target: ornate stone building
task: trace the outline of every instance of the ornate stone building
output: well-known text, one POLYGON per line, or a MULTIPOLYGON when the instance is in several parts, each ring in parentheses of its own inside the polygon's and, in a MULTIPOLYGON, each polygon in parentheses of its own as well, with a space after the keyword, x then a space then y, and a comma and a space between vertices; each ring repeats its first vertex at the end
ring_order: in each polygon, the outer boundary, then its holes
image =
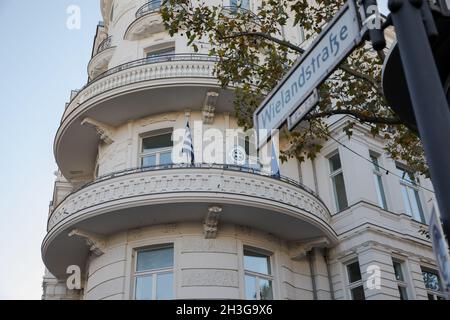
MULTIPOLYGON (((100 0, 104 23, 98 26, 94 41, 92 58, 88 66, 89 82, 81 89, 73 92, 65 108, 54 144, 54 152, 59 169, 48 219, 48 232, 42 244, 42 254, 47 270, 44 279, 43 299, 184 299, 188 298, 265 299, 423 299, 440 297, 431 244, 422 233, 434 202, 430 181, 409 173, 406 167, 388 157, 383 150, 384 140, 372 136, 367 128, 358 125, 350 141, 341 130, 348 120, 344 117, 332 119, 333 140, 328 141, 317 160, 300 163, 292 159, 280 165, 282 178, 274 178, 244 163, 230 166, 226 159, 237 150, 234 146, 223 150, 223 161, 204 161, 198 131, 210 129, 220 132, 239 127, 233 113, 233 91, 221 89, 213 74, 214 58, 207 55, 208 43, 199 43, 200 53, 194 53, 183 36, 170 37, 165 31, 158 11, 161 1, 129 0, 100 0), (196 165, 171 165, 175 131, 186 129, 186 118, 191 124, 196 165), (81 290, 68 290, 66 284, 68 266, 79 266, 81 271, 81 290)), ((295 43, 302 43, 301 32, 295 27, 286 30, 285 38, 295 43)), ((233 7, 235 1, 224 0, 211 2, 233 7)), ((251 10, 255 2, 243 2, 251 10)))

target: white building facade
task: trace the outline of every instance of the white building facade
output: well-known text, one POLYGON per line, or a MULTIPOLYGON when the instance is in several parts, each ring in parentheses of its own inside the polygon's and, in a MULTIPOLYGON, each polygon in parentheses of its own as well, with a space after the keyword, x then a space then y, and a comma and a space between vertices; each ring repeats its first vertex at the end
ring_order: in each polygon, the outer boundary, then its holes
MULTIPOLYGON (((88 70, 89 82, 82 89, 73 92, 64 112, 54 145, 54 152, 59 169, 48 219, 48 232, 42 244, 42 256, 47 269, 43 285, 43 299, 127 300, 140 299, 441 299, 441 294, 431 243, 423 233, 435 202, 430 181, 418 176, 412 179, 406 167, 385 155, 383 140, 375 137, 363 126, 355 127, 353 138, 348 139, 342 130, 348 119, 336 118, 332 124, 333 139, 326 144, 318 158, 300 163, 294 158, 280 165, 282 178, 274 178, 245 164, 229 165, 226 159, 240 148, 225 146, 214 161, 202 159, 205 145, 214 140, 214 135, 238 128, 233 112, 233 91, 221 88, 213 74, 214 58, 207 55, 209 45, 199 43, 200 53, 193 53, 182 34, 171 37, 165 31, 158 10, 161 1, 129 0, 100 0, 104 23, 98 26, 88 70), (174 132, 185 132, 187 119, 191 126, 196 165, 173 165, 174 132), (68 266, 78 266, 81 271, 81 289, 68 290, 66 283, 68 266)), ((301 44, 300 32, 286 29, 286 39, 301 44)), ((231 7, 236 1, 210 1, 231 7)))

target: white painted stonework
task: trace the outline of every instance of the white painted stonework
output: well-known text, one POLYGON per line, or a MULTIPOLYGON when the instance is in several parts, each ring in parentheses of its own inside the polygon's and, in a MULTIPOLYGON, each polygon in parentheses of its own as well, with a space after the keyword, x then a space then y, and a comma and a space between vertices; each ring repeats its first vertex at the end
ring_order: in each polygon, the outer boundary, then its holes
MULTIPOLYGON (((333 136, 341 145, 331 140, 325 145, 318 158, 301 163, 294 159, 281 164, 281 180, 244 168, 223 165, 224 161, 204 163, 202 148, 205 141, 193 140, 196 168, 185 165, 141 169, 142 143, 151 134, 184 129, 188 118, 193 136, 200 130, 213 129, 221 133, 238 128, 233 112, 233 89, 221 89, 213 73, 214 59, 205 55, 195 55, 181 34, 171 38, 162 28, 158 12, 135 17, 145 0, 100 0, 104 22, 97 30, 94 54, 88 68, 90 80, 85 87, 73 93, 65 109, 54 143, 54 153, 58 165, 53 198, 49 209, 48 232, 42 244, 42 256, 47 268, 43 283, 43 299, 137 299, 138 252, 165 247, 174 251, 167 271, 174 277, 169 290, 173 299, 246 299, 250 276, 271 280, 270 296, 274 299, 352 299, 359 284, 366 299, 400 299, 399 286, 405 286, 408 299, 427 299, 433 292, 425 287, 422 271, 436 271, 431 244, 420 231, 427 228, 426 222, 435 202, 431 181, 419 176, 417 195, 425 220, 418 221, 407 213, 400 179, 395 175, 397 163, 384 153, 384 140, 373 136, 365 126, 355 126, 355 135, 349 140, 341 130, 349 120, 344 117, 329 118, 333 136), (347 208, 338 209, 329 158, 339 153, 347 203, 347 208), (379 173, 385 196, 386 209, 382 208, 378 197, 373 164, 352 153, 344 145, 366 158, 375 154, 382 169, 379 173), (244 265, 249 251, 267 257, 268 274, 255 274, 244 265), (66 286, 67 266, 78 265, 82 273, 80 290, 70 290, 66 286), (359 266, 361 279, 352 283, 346 267, 355 261, 359 266), (374 289, 369 286, 373 265, 380 270, 380 287, 374 289), (393 261, 401 263, 404 281, 400 284, 395 275, 393 261), (171 59, 151 58, 151 52, 174 51, 171 59)), ((303 42, 299 27, 285 27, 285 38, 295 43, 303 42)), ((208 53, 208 44, 199 44, 200 54, 208 53)), ((227 0, 210 3, 229 5, 227 0)), ((251 1, 250 9, 258 5, 256 1, 251 1)), ((229 154, 232 150, 223 150, 220 155, 229 154)), ((280 140, 282 148, 288 142, 280 140)), ((255 297, 263 297, 260 291, 255 297)))

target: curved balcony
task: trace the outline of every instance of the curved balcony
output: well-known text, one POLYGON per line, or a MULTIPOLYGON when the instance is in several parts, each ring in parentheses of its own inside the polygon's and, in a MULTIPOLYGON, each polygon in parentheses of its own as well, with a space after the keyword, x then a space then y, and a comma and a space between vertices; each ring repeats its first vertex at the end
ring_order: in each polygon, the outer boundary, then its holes
POLYGON ((330 225, 331 217, 327 208, 319 198, 312 191, 298 183, 286 178, 275 179, 252 169, 226 165, 175 165, 128 170, 100 178, 67 196, 51 214, 48 221, 48 232, 42 244, 43 259, 52 274, 56 276, 63 274, 68 265, 74 264, 84 266, 89 249, 83 238, 69 235, 72 230, 81 230, 97 236, 104 236, 125 230, 151 225, 194 221, 200 223, 204 221, 209 205, 214 204, 222 207, 219 223, 231 223, 250 227, 268 232, 288 241, 299 241, 325 236, 331 244, 338 240, 330 225))
POLYGON ((116 47, 112 47, 112 37, 110 36, 102 41, 98 47, 96 53, 92 58, 89 63, 88 68, 89 79, 94 79, 99 75, 107 71, 110 62, 113 56, 116 47))
POLYGON ((129 120, 137 119, 151 115, 186 110, 184 109, 200 110, 205 102, 205 98, 210 90, 219 93, 216 109, 217 112, 229 112, 233 110, 233 92, 229 90, 222 90, 214 74, 214 66, 217 58, 199 54, 171 54, 157 56, 138 60, 126 63, 113 68, 99 75, 78 92, 67 106, 55 139, 54 148, 55 157, 61 171, 66 178, 70 180, 76 176, 92 176, 99 139, 97 132, 93 128, 81 125, 83 121, 87 116, 112 127, 116 127, 125 123, 129 120))
POLYGON ((139 40, 143 38, 147 37, 154 33, 163 32, 165 29, 164 25, 163 20, 160 14, 160 10, 163 0, 154 0, 148 2, 138 9, 135 15, 135 19, 130 25, 126 31, 124 37, 125 40, 139 40))

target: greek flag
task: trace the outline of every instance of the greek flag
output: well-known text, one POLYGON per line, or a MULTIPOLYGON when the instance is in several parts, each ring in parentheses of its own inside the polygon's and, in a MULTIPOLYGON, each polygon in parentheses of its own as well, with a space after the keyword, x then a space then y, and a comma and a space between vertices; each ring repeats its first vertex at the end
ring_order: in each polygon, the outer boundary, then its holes
POLYGON ((279 179, 281 177, 280 172, 279 164, 278 163, 278 159, 275 148, 275 145, 272 141, 272 145, 271 147, 272 151, 271 160, 271 173, 272 177, 279 179))
POLYGON ((192 138, 190 128, 189 121, 187 121, 186 128, 183 145, 182 152, 183 153, 187 155, 187 159, 190 159, 191 164, 195 164, 194 149, 193 150, 192 138))

